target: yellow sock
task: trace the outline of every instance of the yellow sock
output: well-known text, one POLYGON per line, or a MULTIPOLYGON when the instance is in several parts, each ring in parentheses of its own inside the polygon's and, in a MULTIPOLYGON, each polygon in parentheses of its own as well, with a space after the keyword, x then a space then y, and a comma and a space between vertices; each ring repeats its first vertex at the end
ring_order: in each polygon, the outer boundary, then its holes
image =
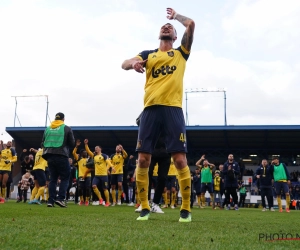
POLYGON ((37 201, 40 197, 41 196, 44 194, 44 188, 46 187, 40 187, 37 191, 37 193, 35 197, 35 198, 37 201))
POLYGON ((107 203, 111 202, 109 200, 109 193, 107 189, 105 191, 104 189, 105 200, 106 198, 106 203, 107 203))
POLYGON ((33 200, 35 197, 38 191, 39 190, 35 187, 34 187, 31 194, 30 200, 33 200))
POLYGON ((214 208, 214 203, 213 194, 210 194, 210 198, 211 204, 214 208))
POLYGON ((202 207, 203 206, 205 206, 205 194, 201 194, 202 207))
POLYGON ((122 189, 118 189, 118 201, 121 202, 122 193, 122 189))
POLYGON ((112 190, 112 195, 113 203, 116 203, 116 190, 112 190))
POLYGON ((188 166, 187 166, 182 169, 177 169, 178 175, 178 179, 180 190, 182 197, 182 203, 180 211, 181 210, 186 210, 190 212, 190 204, 191 186, 191 174, 188 166))
POLYGON ((277 200, 279 209, 282 209, 282 205, 281 198, 280 196, 277 196, 277 200))
POLYGON ((162 196, 163 196, 164 204, 167 205, 168 205, 167 196, 167 192, 164 192, 162 196))
POLYGON ((101 195, 100 192, 96 186, 95 188, 93 188, 94 193, 95 193, 99 200, 101 199, 101 195))
POLYGON ((45 187, 46 201, 50 200, 49 199, 49 191, 48 187, 45 187))
POLYGON ((290 195, 286 195, 286 208, 288 208, 289 210, 290 204, 290 195))
POLYGON ((167 203, 169 206, 170 202, 170 195, 172 194, 168 193, 167 194, 167 203))
POLYGON ((150 210, 150 208, 148 200, 148 184, 149 186, 148 173, 149 169, 147 168, 143 168, 137 167, 136 172, 136 182, 137 188, 141 202, 142 208, 150 210))
POLYGON ((175 205, 176 193, 172 193, 171 206, 174 206, 175 205))
POLYGON ((80 202, 84 202, 84 200, 83 196, 80 196, 80 202))
POLYGON ((197 196, 197 200, 199 207, 201 204, 201 196, 197 196))
POLYGON ((2 188, 2 195, 5 200, 6 196, 7 188, 5 187, 6 188, 2 188))

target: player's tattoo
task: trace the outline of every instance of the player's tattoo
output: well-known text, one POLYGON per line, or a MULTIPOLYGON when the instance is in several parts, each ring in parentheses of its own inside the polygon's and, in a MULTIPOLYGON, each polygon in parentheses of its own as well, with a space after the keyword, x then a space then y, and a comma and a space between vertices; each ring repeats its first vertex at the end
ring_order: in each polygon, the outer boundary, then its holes
POLYGON ((181 43, 184 47, 186 49, 189 51, 191 50, 191 48, 193 41, 193 33, 190 35, 189 36, 187 31, 186 31, 183 36, 181 43))
POLYGON ((193 41, 193 37, 194 31, 195 26, 193 20, 187 17, 183 16, 179 14, 176 15, 176 20, 177 20, 183 24, 186 28, 186 30, 181 41, 181 43, 184 47, 185 48, 189 51, 190 51, 193 41))

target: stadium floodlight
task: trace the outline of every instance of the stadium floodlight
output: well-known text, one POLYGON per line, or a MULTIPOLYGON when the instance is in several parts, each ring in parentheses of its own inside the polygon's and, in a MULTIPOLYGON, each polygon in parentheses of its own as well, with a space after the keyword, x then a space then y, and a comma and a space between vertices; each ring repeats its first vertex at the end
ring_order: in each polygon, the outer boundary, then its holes
POLYGON ((188 117, 188 94, 192 93, 207 92, 222 92, 224 97, 224 125, 227 126, 227 122, 226 105, 226 92, 225 88, 208 88, 210 89, 200 88, 201 89, 195 88, 197 89, 187 89, 185 90, 186 104, 186 126, 190 125, 189 124, 188 117))
POLYGON ((14 122, 14 126, 15 128, 16 119, 18 119, 19 124, 22 128, 22 126, 20 122, 19 118, 17 114, 17 107, 18 105, 17 98, 28 98, 45 97, 46 99, 46 114, 45 127, 47 127, 47 121, 48 117, 50 122, 51 121, 48 113, 49 102, 48 95, 27 95, 29 96, 25 95, 27 96, 10 96, 14 98, 15 98, 15 111, 14 122))

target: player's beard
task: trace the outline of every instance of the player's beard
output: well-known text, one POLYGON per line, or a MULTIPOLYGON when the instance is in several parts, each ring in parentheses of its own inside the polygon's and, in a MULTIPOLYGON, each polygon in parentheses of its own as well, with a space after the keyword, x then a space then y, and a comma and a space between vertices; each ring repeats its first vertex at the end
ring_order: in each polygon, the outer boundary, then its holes
POLYGON ((169 35, 161 35, 160 40, 172 41, 172 37, 169 35))

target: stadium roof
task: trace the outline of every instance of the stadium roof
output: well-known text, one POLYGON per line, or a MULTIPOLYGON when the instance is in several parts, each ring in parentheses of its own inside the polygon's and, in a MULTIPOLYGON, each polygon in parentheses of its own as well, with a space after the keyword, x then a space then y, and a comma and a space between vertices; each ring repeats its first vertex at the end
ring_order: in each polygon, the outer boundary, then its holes
MULTIPOLYGON (((212 152, 221 152, 224 154, 241 152, 240 155, 245 154, 254 154, 258 152, 265 155, 275 154, 296 155, 300 155, 300 125, 260 125, 242 126, 187 126, 187 142, 189 153, 194 154, 197 152, 205 153, 212 152)), ((138 126, 71 126, 76 139, 80 139, 82 143, 85 138, 89 139, 89 145, 93 147, 100 144, 106 153, 106 150, 113 151, 116 145, 120 144, 132 154, 135 148, 138 131, 138 126)), ((39 147, 45 127, 7 127, 6 131, 13 137, 17 144, 24 148, 39 147)))

